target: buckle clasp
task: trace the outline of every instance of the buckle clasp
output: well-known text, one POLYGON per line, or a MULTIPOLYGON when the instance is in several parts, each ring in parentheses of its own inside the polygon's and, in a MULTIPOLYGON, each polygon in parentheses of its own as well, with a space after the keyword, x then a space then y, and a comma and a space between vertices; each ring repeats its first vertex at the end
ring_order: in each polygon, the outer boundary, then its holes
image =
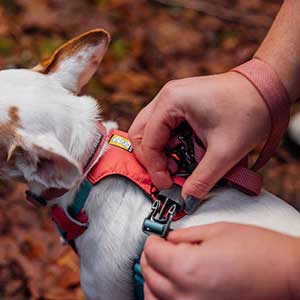
POLYGON ((149 235, 154 234, 159 236, 163 238, 166 237, 170 230, 170 226, 172 219, 175 214, 176 210, 176 206, 174 203, 168 210, 166 216, 163 215, 163 211, 165 210, 166 204, 167 203, 163 204, 162 208, 160 211, 161 204, 161 200, 157 200, 153 203, 150 214, 145 219, 143 225, 143 232, 149 235))
POLYGON ((157 200, 155 200, 152 206, 149 215, 145 219, 143 223, 143 232, 149 235, 154 234, 159 236, 165 238, 171 229, 170 226, 173 219, 176 213, 182 209, 184 205, 184 201, 180 194, 181 190, 178 185, 174 184, 172 188, 168 190, 162 190, 158 195, 157 200))
POLYGON ((177 135, 173 136, 177 141, 175 147, 170 147, 170 146, 166 148, 166 154, 175 160, 179 168, 179 171, 184 173, 179 175, 187 175, 191 174, 198 164, 195 157, 194 146, 193 136, 193 132, 191 128, 188 124, 184 123, 180 125, 176 131, 177 135))

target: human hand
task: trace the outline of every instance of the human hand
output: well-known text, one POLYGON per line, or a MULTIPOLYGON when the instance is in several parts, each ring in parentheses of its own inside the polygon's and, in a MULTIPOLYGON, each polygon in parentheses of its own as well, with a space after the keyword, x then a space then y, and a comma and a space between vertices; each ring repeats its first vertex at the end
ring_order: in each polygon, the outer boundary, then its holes
POLYGON ((259 94, 249 81, 239 74, 232 72, 210 76, 189 78, 170 82, 162 89, 152 102, 148 105, 138 114, 129 131, 129 135, 134 147, 137 158, 147 169, 154 183, 159 189, 168 188, 172 185, 168 164, 168 160, 163 150, 168 142, 171 131, 177 127, 184 119, 188 122, 196 134, 203 142, 207 149, 206 153, 198 166, 184 184, 182 192, 184 198, 191 195, 201 199, 215 184, 225 174, 252 149, 267 136, 270 130, 270 120, 267 107, 259 94))
POLYGON ((300 267, 299 261, 300 255, 300 246, 299 239, 261 228, 230 223, 216 223, 210 225, 200 226, 174 231, 168 235, 168 241, 155 237, 151 237, 147 240, 141 260, 142 271, 145 281, 145 300, 237 300, 300 299, 299 279, 300 267))

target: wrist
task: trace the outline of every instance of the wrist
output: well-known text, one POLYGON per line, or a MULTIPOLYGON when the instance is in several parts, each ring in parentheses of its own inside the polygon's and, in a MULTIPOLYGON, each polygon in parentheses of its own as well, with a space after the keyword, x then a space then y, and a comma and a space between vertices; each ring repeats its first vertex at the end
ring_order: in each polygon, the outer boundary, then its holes
POLYGON ((299 66, 292 61, 286 62, 287 58, 284 60, 280 59, 280 57, 274 57, 263 51, 263 50, 259 49, 255 54, 253 58, 256 58, 263 61, 272 67, 272 68, 280 79, 288 94, 292 103, 299 99, 300 95, 300 87, 299 83, 300 77, 300 70, 299 66))
MULTIPOLYGON (((256 124, 262 124, 260 132, 257 132, 257 135, 260 135, 259 139, 262 143, 267 137, 270 132, 271 128, 271 120, 268 108, 261 95, 251 82, 249 80, 239 73, 230 71, 228 72, 229 80, 234 83, 238 92, 240 96, 239 100, 242 104, 242 109, 249 115, 253 118, 253 122, 256 122, 256 124)), ((253 145, 254 148, 257 145, 253 145)))
POLYGON ((300 77, 300 62, 299 58, 300 42, 298 37, 300 16, 300 1, 294 0, 285 0, 283 3, 278 14, 275 19, 270 30, 255 54, 254 57, 258 58, 269 64, 277 74, 289 94, 291 101, 294 101, 298 99, 300 95, 300 87, 299 83, 300 77))
POLYGON ((261 96, 269 111, 269 115, 271 119, 271 131, 266 143, 259 157, 253 166, 254 171, 260 168, 268 161, 279 145, 284 132, 288 125, 290 113, 290 108, 291 102, 288 94, 285 88, 277 74, 269 64, 257 58, 251 60, 231 70, 240 74, 243 76, 254 86, 261 96))

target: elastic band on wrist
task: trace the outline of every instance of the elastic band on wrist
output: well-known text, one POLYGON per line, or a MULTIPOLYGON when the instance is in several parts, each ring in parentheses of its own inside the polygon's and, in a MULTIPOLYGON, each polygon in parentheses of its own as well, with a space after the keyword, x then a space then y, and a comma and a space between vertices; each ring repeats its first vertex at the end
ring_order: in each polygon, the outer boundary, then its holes
POLYGON ((268 138, 259 157, 252 167, 253 170, 257 170, 263 166, 270 158, 274 153, 279 145, 282 137, 288 125, 290 114, 290 110, 291 102, 288 94, 280 79, 274 70, 265 62, 259 59, 255 58, 231 70, 240 74, 249 80, 257 90, 261 96, 268 108, 271 121, 271 130, 268 138))

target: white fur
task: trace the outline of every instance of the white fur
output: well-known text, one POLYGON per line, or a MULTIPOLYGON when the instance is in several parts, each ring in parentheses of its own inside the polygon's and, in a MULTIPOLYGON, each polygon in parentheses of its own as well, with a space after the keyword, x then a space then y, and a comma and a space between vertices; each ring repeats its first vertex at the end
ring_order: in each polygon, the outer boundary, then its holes
POLYGON ((94 73, 97 69, 98 65, 102 58, 106 49, 105 44, 101 43, 96 47, 92 47, 88 46, 79 51, 69 58, 64 60, 60 65, 58 69, 55 73, 50 74, 49 77, 53 78, 66 88, 77 93, 79 92, 82 87, 88 80, 90 76, 90 72, 94 73), (87 62, 89 63, 89 67, 87 69, 87 62), (77 67, 74 70, 74 65, 77 67), (94 63, 95 60, 98 63, 94 63))
MULTIPOLYGON (((20 146, 25 151, 15 155, 16 164, 8 164, 3 157, 0 163, 1 175, 25 179, 33 192, 40 194, 44 189, 52 186, 53 182, 59 187, 75 184, 71 190, 55 202, 65 207, 70 203, 78 187, 82 168, 94 150, 97 131, 98 108, 95 100, 86 96, 75 96, 61 85, 71 79, 72 90, 75 83, 81 81, 77 78, 69 79, 72 74, 80 77, 85 72, 84 65, 79 65, 80 72, 74 72, 79 59, 71 59, 60 66, 58 75, 45 75, 26 70, 10 70, 0 72, 0 124, 9 121, 8 112, 11 106, 17 106, 21 125, 16 129, 21 141, 20 146), (52 158, 50 167, 59 171, 54 173, 46 164, 41 172, 39 163, 46 155, 52 158), (80 170, 74 173, 72 180, 66 178, 69 170, 80 170)), ((89 229, 75 241, 80 256, 81 276, 81 283, 88 300, 133 300, 133 287, 132 272, 133 260, 139 256, 146 238, 141 229, 144 217, 148 214, 151 204, 148 198, 134 185, 126 179, 118 176, 112 176, 105 179, 93 188, 85 208, 89 218, 89 229)), ((251 197, 230 188, 219 188, 210 193, 207 200, 194 215, 188 216, 173 224, 173 227, 185 227, 222 221, 235 222, 260 226, 295 236, 300 235, 300 215, 295 209, 280 199, 265 191, 259 197, 251 197)), ((117 126, 112 121, 105 124, 107 129, 117 126)), ((91 58, 91 52, 86 55, 81 54, 91 58)), ((89 66, 91 62, 87 61, 85 65, 89 66)), ((98 61, 103 57, 98 56, 98 61)))

